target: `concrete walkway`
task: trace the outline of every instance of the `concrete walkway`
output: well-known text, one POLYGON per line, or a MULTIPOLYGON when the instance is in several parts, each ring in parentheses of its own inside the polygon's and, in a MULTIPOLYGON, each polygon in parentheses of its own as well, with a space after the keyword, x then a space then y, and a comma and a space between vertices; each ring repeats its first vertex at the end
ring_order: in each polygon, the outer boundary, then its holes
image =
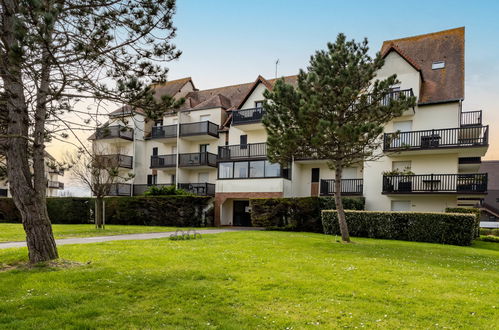
MULTIPOLYGON (((143 240, 169 237, 175 232, 160 232, 158 233, 145 233, 131 234, 108 236, 103 236, 85 237, 77 238, 57 239, 56 241, 57 245, 78 244, 85 244, 110 241, 133 240, 143 240)), ((262 228, 250 227, 242 227, 238 228, 230 227, 232 228, 210 229, 206 229, 202 230, 196 229, 196 232, 203 235, 208 234, 215 234, 228 232, 232 232, 254 230, 262 230, 262 228)), ((26 242, 4 242, 0 244, 0 249, 26 247, 26 242)))

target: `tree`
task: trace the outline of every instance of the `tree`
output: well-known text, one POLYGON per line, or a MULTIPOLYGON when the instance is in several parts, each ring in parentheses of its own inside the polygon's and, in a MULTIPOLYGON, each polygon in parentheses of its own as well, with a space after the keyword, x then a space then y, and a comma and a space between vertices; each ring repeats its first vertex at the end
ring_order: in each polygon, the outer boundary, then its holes
POLYGON ((327 50, 317 51, 311 58, 307 71, 299 70, 297 88, 285 83, 283 79, 278 80, 272 90, 264 92, 266 113, 263 120, 268 136, 268 153, 270 160, 285 165, 292 161, 293 157, 302 156, 308 157, 312 155, 318 159, 326 159, 330 169, 335 170, 335 199, 342 238, 346 243, 350 241, 341 195, 341 182, 343 169, 354 164, 379 157, 374 151, 382 144, 380 136, 386 123, 396 117, 401 115, 403 111, 415 105, 415 98, 391 90, 393 86, 399 83, 395 75, 382 80, 376 79, 376 74, 385 62, 379 53, 372 59, 368 54, 368 44, 367 39, 360 43, 353 41, 347 41, 344 34, 339 34, 335 43, 328 43, 327 50))
POLYGON ((109 196, 111 192, 119 190, 120 184, 133 179, 134 175, 130 173, 124 173, 120 172, 120 163, 124 157, 117 148, 114 152, 103 149, 99 150, 96 146, 93 146, 93 152, 90 154, 81 149, 75 154, 68 157, 67 163, 72 172, 72 176, 80 183, 88 187, 95 199, 95 224, 97 228, 103 228, 104 220, 104 197, 109 196))
MULTIPOLYGON (((58 254, 46 208, 45 194, 44 157, 45 143, 53 139, 63 139, 76 130, 91 128, 82 124, 72 122, 63 116, 69 112, 83 116, 90 114, 85 111, 76 110, 74 106, 83 100, 108 100, 139 108, 152 117, 174 105, 176 101, 169 97, 155 98, 151 84, 166 81, 167 70, 162 63, 179 58, 180 53, 171 42, 176 30, 172 24, 172 18, 175 12, 175 0, 2 0, 0 6, 0 103, 3 107, 0 125, 2 148, 7 160, 7 172, 13 199, 21 214, 26 235, 30 262, 39 262, 57 258, 58 254)), ((94 116, 84 120, 96 120, 94 116)))

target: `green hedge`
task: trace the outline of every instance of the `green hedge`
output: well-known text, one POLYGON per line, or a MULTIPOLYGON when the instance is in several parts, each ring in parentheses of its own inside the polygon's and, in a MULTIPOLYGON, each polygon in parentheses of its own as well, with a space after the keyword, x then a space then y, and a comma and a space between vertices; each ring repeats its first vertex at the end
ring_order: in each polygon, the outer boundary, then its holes
MULTIPOLYGON (((252 225, 272 229, 299 231, 323 233, 321 217, 321 211, 325 209, 336 209, 334 198, 328 197, 305 197, 301 198, 280 198, 250 199, 252 225)), ((344 209, 363 210, 365 203, 364 198, 343 198, 344 209)))
POLYGON ((447 213, 458 213, 475 214, 476 219, 475 220, 475 238, 481 237, 480 236, 480 229, 481 211, 477 208, 469 208, 457 207, 455 208, 446 208, 445 211, 447 213))
POLYGON ((190 196, 149 196, 145 197, 138 196, 134 197, 113 197, 105 199, 105 212, 106 224, 137 225, 166 226, 190 226, 197 227, 213 225, 213 213, 212 200, 210 197, 190 196))
MULTIPOLYGON (((475 235, 475 227, 476 219, 474 215, 454 213, 431 213, 364 211, 346 211, 346 218, 349 229, 350 235, 359 237, 363 237, 437 243, 459 245, 471 245, 475 235)), ((336 211, 332 210, 326 210, 322 212, 322 220, 325 234, 336 235, 340 234, 336 211)))
MULTIPOLYGON (((73 197, 51 197, 47 199, 47 208, 50 219, 53 224, 81 224, 94 222, 93 221, 92 217, 94 205, 93 199, 89 198, 73 197)), ((14 203, 12 198, 0 198, 0 222, 6 222, 21 223, 21 216, 14 203)))

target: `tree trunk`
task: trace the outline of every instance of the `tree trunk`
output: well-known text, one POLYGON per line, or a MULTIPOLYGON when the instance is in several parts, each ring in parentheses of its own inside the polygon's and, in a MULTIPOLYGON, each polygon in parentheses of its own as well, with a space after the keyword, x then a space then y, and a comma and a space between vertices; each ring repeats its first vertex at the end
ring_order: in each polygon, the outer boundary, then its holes
POLYGON ((104 200, 102 197, 98 197, 96 198, 95 207, 95 224, 96 228, 100 228, 99 229, 103 227, 103 204, 104 200))
POLYGON ((346 242, 350 242, 350 238, 344 209, 342 201, 341 188, 342 170, 342 166, 337 166, 335 172, 335 191, 334 196, 335 200, 338 219, 342 240, 342 241, 346 242))

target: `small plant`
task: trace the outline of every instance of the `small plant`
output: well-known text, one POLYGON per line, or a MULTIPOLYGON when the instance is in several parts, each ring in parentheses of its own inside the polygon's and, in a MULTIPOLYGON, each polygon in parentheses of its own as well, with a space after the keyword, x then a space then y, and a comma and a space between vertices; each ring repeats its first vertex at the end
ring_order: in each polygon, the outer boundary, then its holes
POLYGON ((386 176, 404 176, 415 175, 415 173, 411 171, 411 169, 410 167, 406 167, 402 170, 398 169, 394 169, 389 171, 384 171, 382 174, 386 176))

